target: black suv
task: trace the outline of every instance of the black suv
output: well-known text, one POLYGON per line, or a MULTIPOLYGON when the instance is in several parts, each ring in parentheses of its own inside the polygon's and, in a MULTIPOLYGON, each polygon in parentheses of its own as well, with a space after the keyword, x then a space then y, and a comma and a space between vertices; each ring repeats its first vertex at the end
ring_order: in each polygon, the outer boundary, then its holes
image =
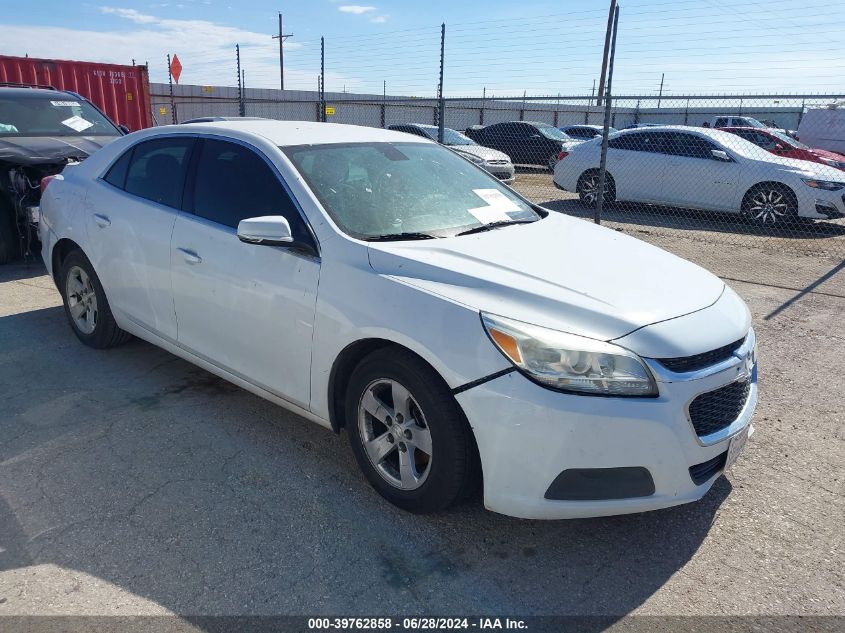
POLYGON ((117 126, 97 107, 78 94, 44 87, 34 87, 17 84, 0 84, 0 264, 8 262, 33 251, 37 240, 36 225, 39 217, 40 183, 43 177, 60 173, 67 163, 84 160, 93 152, 126 132, 117 126))
POLYGON ((510 156, 514 164, 541 165, 553 170, 565 143, 575 141, 552 125, 540 122, 516 121, 493 124, 488 126, 472 126, 464 133, 479 144, 501 151, 510 156))

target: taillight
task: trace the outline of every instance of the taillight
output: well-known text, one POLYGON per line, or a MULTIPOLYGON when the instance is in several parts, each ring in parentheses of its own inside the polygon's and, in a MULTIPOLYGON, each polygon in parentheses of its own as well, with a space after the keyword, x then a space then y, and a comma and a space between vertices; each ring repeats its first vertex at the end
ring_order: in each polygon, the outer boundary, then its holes
POLYGON ((561 151, 558 156, 558 160, 561 160, 568 156, 569 152, 565 151, 561 151))
POLYGON ((40 191, 42 196, 45 191, 47 186, 52 180, 57 178, 61 179, 61 175, 51 175, 42 178, 40 182, 40 191))

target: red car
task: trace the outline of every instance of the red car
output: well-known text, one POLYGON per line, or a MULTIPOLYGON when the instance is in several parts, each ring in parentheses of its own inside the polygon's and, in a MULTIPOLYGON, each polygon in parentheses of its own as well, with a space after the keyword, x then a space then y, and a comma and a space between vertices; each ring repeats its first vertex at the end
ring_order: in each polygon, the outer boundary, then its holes
POLYGON ((811 148, 790 137, 785 134, 775 130, 746 127, 725 127, 720 129, 737 135, 772 153, 781 157, 820 163, 845 171, 845 156, 840 154, 822 149, 811 148))

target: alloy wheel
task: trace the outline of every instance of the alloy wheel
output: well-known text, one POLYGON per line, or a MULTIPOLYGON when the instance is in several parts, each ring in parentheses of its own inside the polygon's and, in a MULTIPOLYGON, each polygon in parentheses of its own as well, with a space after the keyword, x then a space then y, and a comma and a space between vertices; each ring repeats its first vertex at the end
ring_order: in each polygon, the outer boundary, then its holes
POLYGON ((69 311, 75 325, 83 334, 89 335, 93 333, 97 324, 98 311, 96 294, 90 278, 84 269, 78 266, 73 266, 68 272, 66 283, 66 294, 69 311))
POLYGON ((748 215, 755 222, 762 225, 774 225, 782 222, 789 217, 792 213, 790 202, 782 191, 775 189, 761 189, 752 196, 748 206, 748 215))
MULTIPOLYGON (((584 203, 590 206, 597 204, 599 184, 599 176, 596 174, 592 174, 584 176, 581 182, 581 187, 579 192, 584 203)), ((604 195, 603 200, 607 200, 610 187, 607 177, 604 184, 604 195)))
POLYGON ((368 459, 380 476, 391 485, 402 490, 415 490, 424 484, 431 469, 432 453, 431 434, 424 415, 418 403, 404 386, 392 379, 379 379, 369 383, 358 404, 358 430, 368 459))

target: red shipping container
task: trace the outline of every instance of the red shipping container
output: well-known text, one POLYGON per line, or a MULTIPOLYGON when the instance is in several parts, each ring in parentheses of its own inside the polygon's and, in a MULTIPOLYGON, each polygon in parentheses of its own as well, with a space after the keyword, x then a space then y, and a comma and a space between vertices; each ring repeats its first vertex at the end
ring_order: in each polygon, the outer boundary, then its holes
POLYGON ((151 105, 147 67, 143 66, 121 65, 74 61, 5 56, 0 55, 0 83, 11 83, 41 86, 76 92, 95 104, 116 123, 125 125, 132 131, 152 126, 151 105))

